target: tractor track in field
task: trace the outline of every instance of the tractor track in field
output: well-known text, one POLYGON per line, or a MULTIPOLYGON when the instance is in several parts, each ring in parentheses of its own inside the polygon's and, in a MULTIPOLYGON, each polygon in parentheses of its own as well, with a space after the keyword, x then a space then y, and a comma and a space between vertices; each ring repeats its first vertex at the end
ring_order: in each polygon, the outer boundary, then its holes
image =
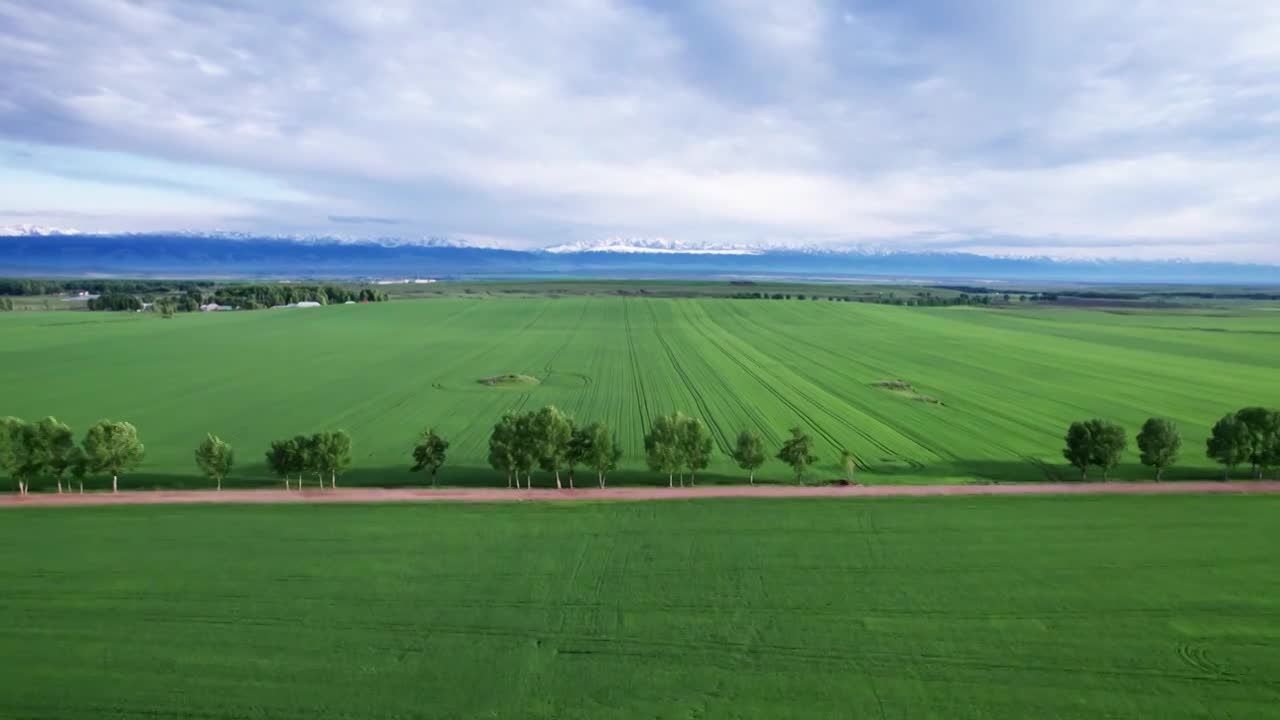
MULTIPOLYGON (((767 381, 743 360, 727 350, 715 339, 708 334, 704 334, 703 339, 714 347, 756 381, 782 404, 791 410, 806 424, 826 440, 834 447, 844 448, 843 444, 784 394, 767 381)), ((788 385, 791 390, 795 389, 788 385)))
POLYGON ((624 302, 623 309, 625 331, 629 352, 629 357, 635 382, 633 386, 636 396, 637 408, 641 415, 641 428, 648 428, 652 418, 652 414, 649 409, 641 375, 640 365, 636 350, 633 327, 630 316, 630 302, 624 302))
MULTIPOLYGON (((902 456, 865 429, 861 428, 827 407, 824 403, 817 402, 813 396, 793 383, 779 377, 777 381, 788 390, 831 418, 839 425, 852 432, 889 457, 900 458, 916 470, 923 468, 923 463, 902 456)), ((898 431, 897 426, 876 414, 871 413, 854 399, 831 393, 834 398, 844 402, 876 420, 886 427, 898 431)), ((828 349, 790 335, 776 328, 765 328, 760 328, 775 333, 796 345, 802 345, 829 353, 828 349)), ((824 431, 820 431, 808 415, 804 415, 804 419, 836 447, 847 450, 844 444, 836 441, 824 431)), ((799 381, 817 387, 820 381, 789 367, 799 381)), ((736 337, 733 332, 713 319, 709 319, 710 323, 730 337, 736 337)), ((723 353, 742 365, 741 361, 713 340, 713 344, 723 353)), ((864 470, 870 467, 860 455, 855 454, 855 459, 864 470)), ((916 439, 903 434, 924 449, 932 451, 916 439)), ((753 346, 748 345, 755 352, 764 352, 753 346)), ((770 387, 771 392, 779 396, 777 391, 770 387)), ((837 371, 824 365, 823 367, 833 372, 837 371)))
POLYGON ((73 507, 122 505, 239 504, 309 504, 436 502, 529 502, 685 500, 721 498, 850 498, 1110 495, 1148 496, 1153 495, 1199 495, 1280 494, 1280 481, 1130 483, 1018 483, 1006 484, 833 486, 732 485, 673 488, 658 486, 646 487, 510 490, 499 488, 342 488, 334 490, 285 491, 277 489, 228 490, 161 490, 74 494, 39 493, 25 496, 7 494, 0 496, 0 508, 35 507, 73 507))
POLYGON ((669 343, 659 328, 659 320, 651 305, 650 310, 653 317, 655 334, 674 368, 702 414, 702 419, 708 424, 716 438, 716 442, 720 450, 727 455, 731 453, 731 446, 725 433, 716 420, 708 405, 694 382, 683 367, 669 343))

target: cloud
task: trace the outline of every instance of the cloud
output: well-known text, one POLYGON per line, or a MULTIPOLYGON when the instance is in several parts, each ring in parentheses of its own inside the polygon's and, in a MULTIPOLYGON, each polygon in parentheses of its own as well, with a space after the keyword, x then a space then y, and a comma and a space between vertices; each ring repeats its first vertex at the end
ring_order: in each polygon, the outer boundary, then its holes
MULTIPOLYGON (((378 3, 117 2, 65 0, 37 4, 0 0, 0 135, 17 154, 0 154, 0 179, 34 183, 69 212, 112 215, 112 226, 158 222, 155 201, 164 200, 163 218, 187 226, 237 226, 264 232, 358 231, 391 224, 405 234, 476 236, 536 246, 609 236, 649 236, 734 242, 876 243, 883 246, 1158 256, 1209 255, 1280 262, 1280 242, 1271 235, 1280 218, 1280 6, 1258 0, 1153 3, 855 2, 724 0, 702 4, 567 0, 539 3, 396 2, 378 3), (119 205, 92 199, 98 187, 110 187, 119 205)), ((0 210, 32 213, 55 202, 29 191, 0 198, 0 210)))
POLYGON ((328 220, 335 223, 361 225, 367 224, 378 225, 398 225, 402 223, 402 219, 368 216, 353 216, 329 215, 328 220))

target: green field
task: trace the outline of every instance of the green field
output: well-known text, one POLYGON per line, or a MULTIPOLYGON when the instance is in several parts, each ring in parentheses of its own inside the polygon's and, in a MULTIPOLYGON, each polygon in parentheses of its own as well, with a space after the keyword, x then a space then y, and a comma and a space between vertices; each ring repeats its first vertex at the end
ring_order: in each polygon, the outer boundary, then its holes
POLYGON ((879 500, 771 500, 495 505, 123 507, 79 509, 8 509, 0 515, 0 666, 6 670, 0 718, 111 718, 783 718, 1260 718, 1280 715, 1280 497, 1167 496, 879 500))
MULTIPOLYGON (((487 432, 503 411, 554 403, 584 421, 602 419, 616 429, 627 452, 620 482, 660 482, 642 469, 642 433, 655 415, 679 409, 706 419, 719 448, 708 481, 741 481, 723 452, 741 428, 757 427, 775 447, 790 425, 800 425, 814 435, 822 462, 812 479, 835 476, 841 448, 857 454, 864 482, 1029 481, 1075 477, 1059 456, 1066 424, 1095 416, 1122 422, 1132 434, 1149 415, 1176 419, 1185 434, 1184 462, 1168 478, 1217 477, 1220 473, 1202 455, 1207 428, 1221 415, 1247 405, 1280 405, 1275 359, 1280 356, 1280 313, 1273 308, 1102 311, 1039 307, 1001 309, 892 307, 857 303, 577 296, 526 298, 458 297, 303 310, 181 315, 171 320, 135 314, 22 312, 0 315, 0 413, 35 419, 52 413, 79 431, 101 418, 132 420, 148 448, 148 460, 121 487, 199 485, 191 452, 208 431, 233 443, 240 461, 229 486, 269 483, 262 455, 272 438, 343 428, 355 438, 355 463, 346 484, 391 485, 422 481, 407 472, 412 439, 426 425, 436 425, 453 443, 442 483, 468 485, 505 482, 485 467, 487 432), (528 375, 540 382, 488 386, 479 380, 509 373, 528 375), (914 391, 898 393, 875 384, 903 379, 914 391)), ((1132 444, 1119 478, 1147 478, 1132 444)), ((765 481, 789 481, 785 466, 774 460, 761 471, 765 481)))

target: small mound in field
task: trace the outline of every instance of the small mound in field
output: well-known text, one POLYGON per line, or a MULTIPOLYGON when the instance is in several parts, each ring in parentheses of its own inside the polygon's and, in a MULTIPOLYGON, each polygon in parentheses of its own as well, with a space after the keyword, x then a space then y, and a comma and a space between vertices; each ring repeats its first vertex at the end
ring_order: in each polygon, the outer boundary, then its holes
POLYGON ((477 381, 480 383, 489 386, 505 386, 536 385, 540 384, 540 380, 534 377, 522 374, 509 373, 483 378, 477 381))
POLYGON ((926 395, 918 392, 911 383, 901 380, 886 380, 872 383, 872 386, 889 391, 914 401, 937 405, 943 404, 940 400, 932 396, 926 395))

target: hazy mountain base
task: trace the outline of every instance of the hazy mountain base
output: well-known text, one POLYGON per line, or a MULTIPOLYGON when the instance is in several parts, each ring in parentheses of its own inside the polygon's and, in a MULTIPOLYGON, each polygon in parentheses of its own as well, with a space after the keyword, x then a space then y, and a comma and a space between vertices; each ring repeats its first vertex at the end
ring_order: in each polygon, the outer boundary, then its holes
POLYGON ((1215 263, 1130 261, 1061 261, 1044 258, 997 258, 961 253, 826 253, 782 251, 750 255, 714 255, 658 253, 634 254, 602 252, 563 253, 527 252, 482 248, 328 241, 300 241, 275 238, 235 238, 173 234, 121 234, 0 237, 0 276, 77 276, 81 275, 252 278, 402 278, 407 277, 472 278, 600 277, 605 278, 669 277, 761 277, 848 280, 861 278, 1047 282, 1280 284, 1280 267, 1215 263))

